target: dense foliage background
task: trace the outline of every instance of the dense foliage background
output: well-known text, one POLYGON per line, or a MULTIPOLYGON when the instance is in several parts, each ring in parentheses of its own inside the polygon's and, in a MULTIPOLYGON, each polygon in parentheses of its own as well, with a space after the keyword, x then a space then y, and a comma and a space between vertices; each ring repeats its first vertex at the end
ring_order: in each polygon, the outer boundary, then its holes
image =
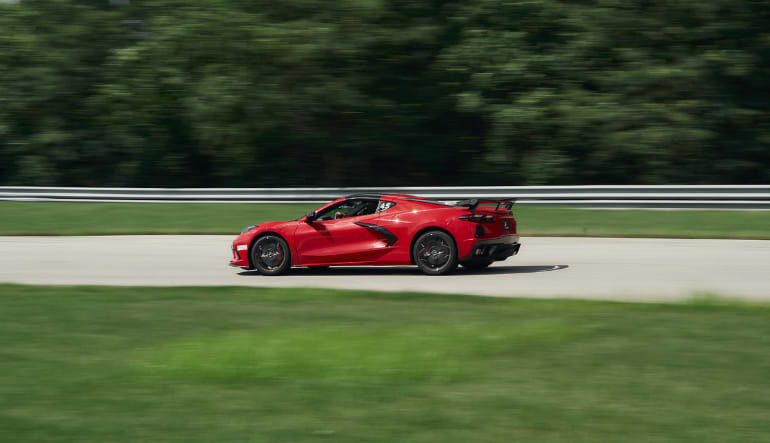
POLYGON ((766 0, 577 0, 573 1, 417 0, 150 0, 111 5, 107 0, 24 0, 18 4, 0 4, 0 184, 178 186, 376 185, 648 183, 770 183, 770 8, 766 0))

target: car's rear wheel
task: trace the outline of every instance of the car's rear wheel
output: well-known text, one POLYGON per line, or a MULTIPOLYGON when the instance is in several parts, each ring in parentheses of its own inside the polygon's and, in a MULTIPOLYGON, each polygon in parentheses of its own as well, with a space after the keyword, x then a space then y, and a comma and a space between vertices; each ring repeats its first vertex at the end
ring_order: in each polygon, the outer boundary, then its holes
POLYGON ((463 267, 469 270, 479 270, 484 269, 490 266, 493 262, 493 260, 472 260, 466 261, 460 263, 463 267))
POLYGON ((456 246, 452 237, 443 231, 433 230, 421 234, 414 243, 413 252, 413 256, 415 263, 424 273, 431 275, 440 275, 448 273, 455 269, 458 263, 456 246))
POLYGON ((287 243, 281 237, 274 235, 267 235, 257 239, 252 247, 251 252, 252 265, 263 275, 271 276, 280 274, 286 271, 291 265, 291 254, 287 243))

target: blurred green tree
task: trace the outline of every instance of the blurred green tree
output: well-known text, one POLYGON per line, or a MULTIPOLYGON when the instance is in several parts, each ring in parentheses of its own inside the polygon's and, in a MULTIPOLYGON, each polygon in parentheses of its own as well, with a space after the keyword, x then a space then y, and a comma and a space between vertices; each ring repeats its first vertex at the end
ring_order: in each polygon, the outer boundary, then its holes
POLYGON ((149 0, 118 4, 104 0, 38 0, 0 6, 0 184, 57 185, 213 186, 519 184, 642 183, 766 183, 770 181, 770 12, 763 1, 533 0, 525 2, 490 0, 371 0, 207 1, 149 0))

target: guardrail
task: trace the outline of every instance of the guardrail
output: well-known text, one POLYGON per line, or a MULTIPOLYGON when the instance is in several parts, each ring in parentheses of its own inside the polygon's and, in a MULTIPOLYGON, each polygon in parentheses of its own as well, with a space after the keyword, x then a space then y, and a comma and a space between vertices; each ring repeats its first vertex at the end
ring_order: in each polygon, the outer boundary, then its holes
POLYGON ((700 209, 755 209, 770 210, 770 185, 713 185, 617 186, 593 185, 589 186, 548 186, 412 187, 375 188, 365 187, 329 188, 103 188, 70 187, 0 187, 0 200, 19 201, 119 202, 156 202, 237 203, 324 203, 344 195, 363 193, 387 193, 410 194, 443 201, 450 201, 476 197, 497 198, 509 197, 516 198, 519 205, 540 205, 594 208, 700 209))

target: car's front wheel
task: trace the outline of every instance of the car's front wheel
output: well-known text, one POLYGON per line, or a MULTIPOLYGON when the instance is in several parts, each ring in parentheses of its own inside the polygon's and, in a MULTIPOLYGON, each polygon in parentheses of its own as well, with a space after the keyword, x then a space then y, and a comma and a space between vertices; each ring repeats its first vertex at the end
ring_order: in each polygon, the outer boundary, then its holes
POLYGON ((252 265, 263 275, 271 276, 280 274, 286 271, 291 265, 291 255, 287 242, 280 237, 275 235, 267 235, 258 238, 252 247, 251 252, 252 265))
POLYGON ((431 275, 440 275, 449 273, 457 267, 458 262, 456 246, 452 237, 443 231, 433 230, 421 234, 414 243, 413 252, 413 256, 415 263, 424 273, 431 275))

